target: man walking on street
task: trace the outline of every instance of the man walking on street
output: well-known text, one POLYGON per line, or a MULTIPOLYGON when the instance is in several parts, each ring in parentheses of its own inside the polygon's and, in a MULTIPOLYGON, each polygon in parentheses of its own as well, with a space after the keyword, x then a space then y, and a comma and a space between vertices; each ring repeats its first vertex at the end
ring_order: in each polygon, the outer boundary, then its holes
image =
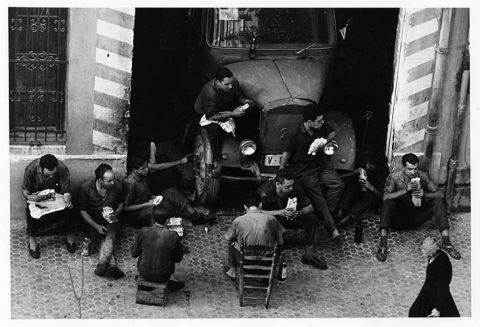
POLYGON ((397 172, 391 173, 388 177, 385 186, 380 221, 380 232, 381 234, 379 247, 377 251, 377 259, 380 261, 385 261, 387 257, 387 242, 388 230, 392 227, 396 229, 411 229, 420 226, 433 216, 436 225, 442 236, 443 250, 449 254, 453 259, 460 259, 461 255, 454 247, 451 243, 449 235, 449 224, 443 199, 443 194, 437 188, 427 173, 417 169, 419 160, 415 154, 409 153, 402 157, 403 169, 397 172))

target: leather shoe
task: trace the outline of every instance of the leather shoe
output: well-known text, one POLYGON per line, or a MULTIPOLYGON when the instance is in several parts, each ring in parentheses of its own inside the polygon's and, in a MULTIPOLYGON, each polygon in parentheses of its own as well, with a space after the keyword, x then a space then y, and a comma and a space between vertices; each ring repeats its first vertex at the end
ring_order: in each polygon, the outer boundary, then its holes
POLYGON ((386 261, 387 257, 387 248, 385 247, 379 247, 377 251, 377 252, 376 256, 378 260, 382 262, 386 261))
POLYGON ((94 271, 95 274, 102 277, 105 276, 106 273, 108 268, 108 263, 106 262, 101 262, 103 263, 99 263, 94 271))
POLYGON ((185 283, 181 281, 177 281, 169 280, 167 284, 169 291, 174 292, 179 290, 185 287, 185 283))
POLYGON ((70 244, 67 240, 66 242, 66 247, 69 253, 75 253, 77 246, 76 248, 76 243, 74 242, 70 244))
POLYGON ((109 266, 106 271, 105 274, 105 276, 109 276, 116 280, 123 278, 125 275, 125 273, 116 266, 109 266))
POLYGON ((444 245, 443 248, 444 251, 448 254, 454 259, 458 260, 461 259, 461 255, 460 254, 453 246, 454 245, 444 245))
POLYGON ((28 245, 28 251, 30 256, 35 259, 39 259, 40 256, 40 252, 38 244, 35 248, 35 250, 32 250, 30 247, 30 245, 28 245))
POLYGON ((327 269, 327 265, 325 261, 320 259, 313 256, 304 256, 306 255, 302 256, 301 261, 304 264, 309 265, 313 267, 321 270, 325 270, 327 269))

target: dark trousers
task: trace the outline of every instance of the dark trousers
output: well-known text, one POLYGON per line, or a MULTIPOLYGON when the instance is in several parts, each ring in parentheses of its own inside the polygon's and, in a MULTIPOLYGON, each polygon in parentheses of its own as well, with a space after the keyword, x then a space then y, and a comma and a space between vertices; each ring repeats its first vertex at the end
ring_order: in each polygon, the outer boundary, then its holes
POLYGON ((227 242, 227 258, 228 266, 231 267, 238 267, 242 256, 240 252, 237 248, 232 245, 232 242, 228 241, 227 242))
POLYGON ((322 171, 314 170, 316 169, 303 172, 297 176, 296 180, 302 187, 312 203, 316 213, 322 217, 325 221, 327 230, 331 233, 336 227, 333 219, 332 214, 336 209, 345 186, 344 183, 333 168, 327 168, 322 171), (326 188, 325 197, 323 193, 322 187, 326 188))
POLYGON ((35 237, 44 232, 51 229, 59 229, 66 234, 70 234, 74 232, 76 228, 76 217, 71 210, 63 210, 47 214, 38 219, 32 218, 29 209, 27 205, 26 210, 26 233, 30 236, 35 237))
POLYGON ((419 207, 415 207, 411 201, 411 196, 412 195, 398 199, 392 200, 384 200, 381 210, 380 227, 381 229, 385 228, 386 229, 392 228, 400 230, 403 229, 411 229, 420 226, 433 216, 434 221, 437 227, 440 232, 449 228, 448 217, 447 219, 445 206, 441 198, 428 199, 422 198, 422 205, 419 207))
MULTIPOLYGON (((237 243, 232 243, 231 241, 227 241, 227 262, 229 267, 233 267, 234 268, 238 267, 242 258, 242 253, 237 249, 236 244, 237 243)), ((256 255, 263 256, 273 256, 273 255, 272 251, 262 251, 258 253, 256 253, 256 255)))
POLYGON ((123 218, 124 222, 135 227, 141 227, 150 226, 151 224, 152 214, 155 221, 157 217, 168 216, 172 217, 177 216, 184 216, 184 212, 185 208, 188 204, 188 200, 181 192, 174 188, 169 188, 159 194, 163 196, 162 202, 159 205, 143 209, 138 211, 126 213, 123 218))
MULTIPOLYGON (((256 134, 258 123, 256 119, 256 108, 249 108, 244 116, 236 118, 234 118, 235 126, 235 133, 237 140, 241 141, 247 138, 249 139, 256 140, 256 134)), ((213 157, 214 161, 221 161, 222 157, 221 150, 222 152, 223 137, 227 134, 218 124, 212 123, 203 127, 207 130, 213 153, 213 157)))
POLYGON ((363 213, 369 209, 377 206, 378 207, 381 203, 381 199, 375 196, 373 192, 368 190, 364 192, 362 191, 358 181, 353 181, 347 185, 341 199, 339 206, 343 211, 344 214, 349 215, 355 220, 359 218, 363 213))
POLYGON ((275 216, 285 229, 304 229, 306 241, 306 245, 315 245, 319 244, 321 232, 319 219, 312 213, 306 215, 300 216, 292 220, 288 220, 284 217, 280 216, 275 216))

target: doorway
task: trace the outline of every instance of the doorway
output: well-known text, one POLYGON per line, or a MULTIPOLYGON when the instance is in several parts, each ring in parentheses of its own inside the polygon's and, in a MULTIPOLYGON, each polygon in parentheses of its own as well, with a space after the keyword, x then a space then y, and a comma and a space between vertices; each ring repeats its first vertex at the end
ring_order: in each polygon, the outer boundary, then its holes
POLYGON ((357 156, 364 150, 369 150, 385 152, 389 119, 389 107, 393 86, 393 64, 399 9, 395 8, 336 8, 337 36, 338 41, 333 62, 329 72, 323 96, 321 102, 328 109, 344 111, 352 118, 357 142, 357 156))

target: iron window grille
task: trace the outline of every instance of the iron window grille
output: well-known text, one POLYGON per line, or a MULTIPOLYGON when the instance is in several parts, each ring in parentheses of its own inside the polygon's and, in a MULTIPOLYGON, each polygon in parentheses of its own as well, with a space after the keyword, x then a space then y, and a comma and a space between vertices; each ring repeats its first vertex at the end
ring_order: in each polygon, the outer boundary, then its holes
POLYGON ((67 62, 66 57, 66 35, 68 8, 9 8, 9 107, 10 143, 35 145, 48 144, 65 144, 65 83, 67 62))

